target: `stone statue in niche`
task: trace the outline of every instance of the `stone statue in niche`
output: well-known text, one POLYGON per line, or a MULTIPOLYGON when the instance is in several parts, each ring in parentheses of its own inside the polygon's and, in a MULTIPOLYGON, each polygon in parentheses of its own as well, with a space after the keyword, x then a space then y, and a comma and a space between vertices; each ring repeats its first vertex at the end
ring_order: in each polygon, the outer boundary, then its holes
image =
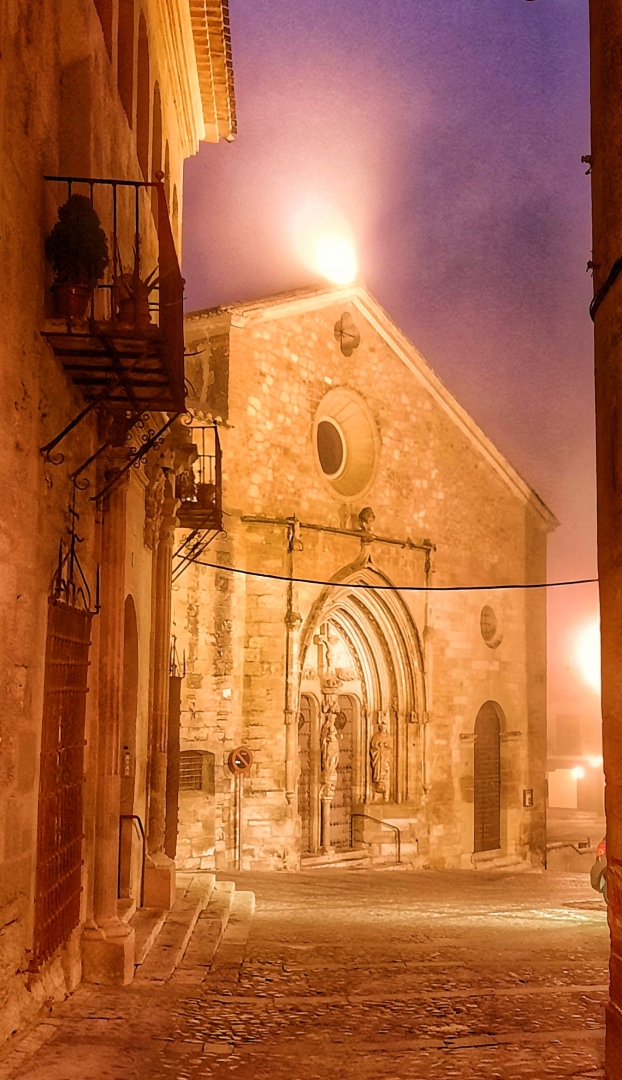
POLYGON ((377 722, 377 729, 370 741, 370 758, 372 781, 376 792, 382 796, 385 801, 389 801, 390 793, 393 752, 393 744, 386 713, 379 712, 377 722))
POLYGON ((325 701, 322 710, 325 718, 320 733, 321 766, 322 776, 322 797, 327 798, 333 796, 336 788, 339 759, 339 737, 336 724, 339 714, 339 707, 335 697, 331 694, 325 701))

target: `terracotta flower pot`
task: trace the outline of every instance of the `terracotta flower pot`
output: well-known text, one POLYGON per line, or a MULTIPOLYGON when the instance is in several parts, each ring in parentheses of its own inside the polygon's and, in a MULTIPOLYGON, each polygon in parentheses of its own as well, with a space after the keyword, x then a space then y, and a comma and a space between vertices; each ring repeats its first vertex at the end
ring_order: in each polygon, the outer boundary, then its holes
POLYGON ((52 286, 56 316, 71 321, 80 321, 86 318, 93 292, 92 287, 85 285, 74 285, 67 283, 60 283, 52 286))

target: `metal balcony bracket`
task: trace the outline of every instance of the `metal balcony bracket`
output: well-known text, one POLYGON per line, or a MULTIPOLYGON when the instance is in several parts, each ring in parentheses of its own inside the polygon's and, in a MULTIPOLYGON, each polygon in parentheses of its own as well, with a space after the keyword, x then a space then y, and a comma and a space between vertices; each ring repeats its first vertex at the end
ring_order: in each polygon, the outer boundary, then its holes
MULTIPOLYGON (((74 472, 70 474, 70 479, 74 485, 78 490, 85 491, 90 485, 90 480, 82 475, 90 465, 96 461, 99 457, 113 445, 113 439, 108 439, 101 444, 96 451, 85 460, 74 472)), ((132 413, 126 419, 124 424, 121 425, 120 432, 123 438, 127 439, 133 427, 143 425, 149 420, 149 413, 138 414, 132 413)))
POLYGON ((173 558, 178 560, 173 568, 172 583, 174 584, 191 564, 198 561, 209 546, 217 537, 226 538, 228 534, 224 528, 204 530, 197 529, 187 537, 174 554, 173 558))
POLYGON ((75 507, 76 497, 76 485, 74 485, 72 499, 68 508, 69 514, 68 536, 66 540, 60 539, 57 566, 52 579, 51 596, 54 600, 61 601, 74 608, 80 608, 91 614, 98 614, 100 609, 99 582, 99 566, 97 566, 94 605, 91 589, 80 562, 77 548, 85 539, 77 534, 77 527, 80 516, 75 507))
POLYGON ((165 433, 182 413, 177 413, 172 415, 162 427, 156 432, 149 430, 141 436, 142 443, 141 447, 131 447, 129 459, 123 467, 115 472, 107 482, 91 499, 100 505, 104 499, 126 474, 130 468, 139 466, 141 462, 151 449, 159 447, 164 440, 165 433))
POLYGON ((54 456, 51 454, 57 445, 84 419, 96 408, 105 402, 121 381, 121 377, 117 374, 101 391, 101 392, 78 413, 56 437, 39 449, 47 462, 57 466, 63 463, 65 458, 61 452, 54 456))

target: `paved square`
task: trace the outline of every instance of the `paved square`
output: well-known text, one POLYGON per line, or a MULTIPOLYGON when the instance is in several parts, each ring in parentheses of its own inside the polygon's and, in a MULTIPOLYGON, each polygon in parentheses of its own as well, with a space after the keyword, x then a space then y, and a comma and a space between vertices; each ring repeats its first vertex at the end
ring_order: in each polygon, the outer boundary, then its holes
POLYGON ((521 873, 320 871, 297 874, 230 874, 240 889, 255 891, 258 906, 249 926, 231 924, 208 974, 176 975, 166 984, 137 984, 124 989, 83 988, 61 1005, 0 1064, 0 1080, 220 1080, 237 1076, 246 1080, 440 1080, 584 1080, 603 1077, 604 1009, 607 996, 608 935, 605 908, 582 875, 521 873))

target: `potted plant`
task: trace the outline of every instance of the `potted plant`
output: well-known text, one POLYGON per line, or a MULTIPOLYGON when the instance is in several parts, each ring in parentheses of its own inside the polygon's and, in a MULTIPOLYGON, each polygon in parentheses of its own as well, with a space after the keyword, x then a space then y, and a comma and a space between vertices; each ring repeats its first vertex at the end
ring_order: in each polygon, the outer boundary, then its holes
POLYGON ((138 259, 135 254, 134 268, 132 273, 124 272, 114 278, 115 294, 118 324, 125 330, 134 330, 145 333, 153 329, 150 307, 150 294, 159 287, 159 279, 155 278, 158 269, 156 267, 146 279, 141 279, 138 259))
POLYGON ((45 242, 45 253, 54 270, 54 283, 52 287, 57 314, 65 319, 81 319, 85 318, 95 285, 103 276, 109 261, 108 242, 97 214, 88 198, 79 194, 71 194, 65 203, 59 208, 57 221, 45 242))

